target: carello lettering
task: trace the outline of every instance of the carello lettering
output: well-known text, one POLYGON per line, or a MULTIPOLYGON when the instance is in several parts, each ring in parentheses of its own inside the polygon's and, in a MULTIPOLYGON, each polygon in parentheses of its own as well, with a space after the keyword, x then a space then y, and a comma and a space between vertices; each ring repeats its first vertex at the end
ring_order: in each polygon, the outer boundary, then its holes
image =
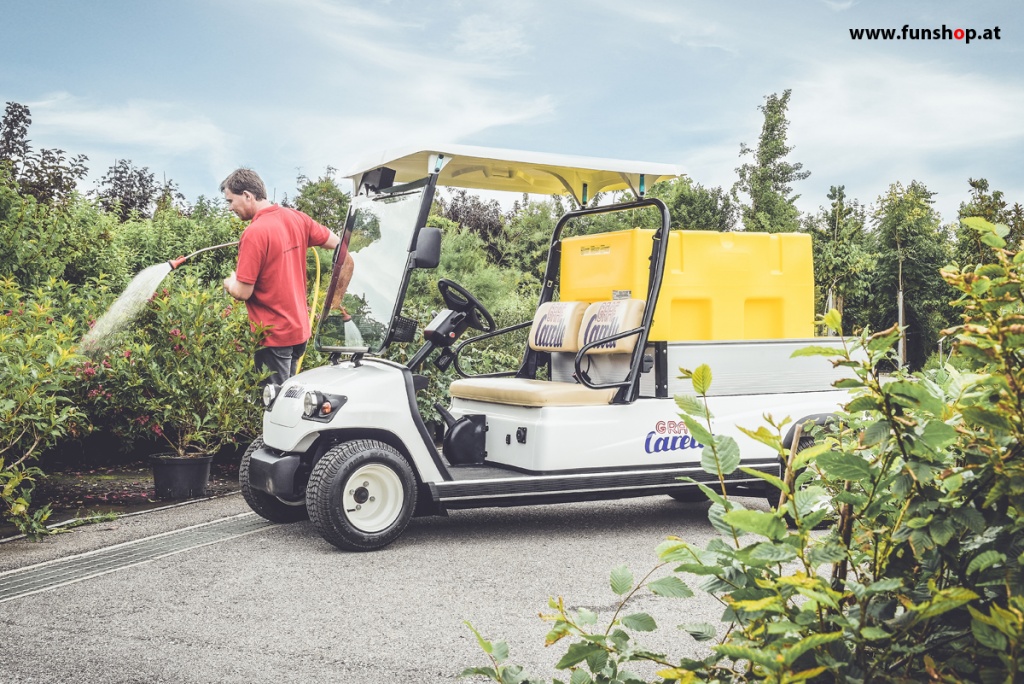
POLYGON ((556 316, 554 321, 549 321, 549 315, 544 315, 538 323, 538 329, 535 340, 535 345, 539 347, 560 347, 563 343, 567 321, 565 317, 560 316, 556 316))
MULTIPOLYGON (((589 321, 584 334, 584 344, 588 344, 596 340, 613 335, 619 332, 617 318, 610 315, 602 315, 605 311, 601 311, 589 321)), ((593 348, 612 349, 616 346, 616 341, 612 341, 597 345, 593 348)))
POLYGON ((705 446, 689 435, 657 436, 656 432, 652 431, 647 434, 645 442, 645 451, 648 453, 655 453, 687 449, 701 449, 705 446))

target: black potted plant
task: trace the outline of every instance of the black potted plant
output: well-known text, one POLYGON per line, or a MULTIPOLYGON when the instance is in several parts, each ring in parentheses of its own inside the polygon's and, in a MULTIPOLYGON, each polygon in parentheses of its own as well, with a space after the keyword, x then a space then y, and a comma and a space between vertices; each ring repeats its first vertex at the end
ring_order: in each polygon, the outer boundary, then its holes
POLYGON ((160 446, 149 458, 152 466, 157 499, 183 499, 203 496, 207 489, 212 458, 222 447, 253 436, 258 427, 262 410, 257 391, 258 377, 252 364, 258 336, 250 330, 244 306, 228 298, 218 286, 201 284, 193 277, 166 280, 167 288, 158 291, 126 339, 102 359, 94 401, 106 402, 103 412, 114 432, 136 446, 160 446))

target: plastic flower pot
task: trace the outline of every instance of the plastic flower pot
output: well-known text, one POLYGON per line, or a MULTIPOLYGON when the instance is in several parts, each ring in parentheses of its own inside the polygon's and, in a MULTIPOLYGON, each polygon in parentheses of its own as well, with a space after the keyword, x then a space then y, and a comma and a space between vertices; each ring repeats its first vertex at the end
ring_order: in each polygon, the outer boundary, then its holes
POLYGON ((212 455, 185 458, 168 455, 155 455, 150 457, 157 499, 165 500, 189 499, 202 497, 206 495, 211 469, 212 455))

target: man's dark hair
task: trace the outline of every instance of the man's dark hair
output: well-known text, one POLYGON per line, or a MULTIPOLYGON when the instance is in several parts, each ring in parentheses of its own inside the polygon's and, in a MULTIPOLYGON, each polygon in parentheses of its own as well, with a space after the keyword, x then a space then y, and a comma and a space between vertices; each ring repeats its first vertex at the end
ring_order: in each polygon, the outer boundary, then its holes
POLYGON ((267 198, 265 185, 257 173, 251 169, 245 168, 239 168, 232 172, 220 185, 220 191, 223 192, 227 189, 235 195, 240 195, 245 191, 250 192, 256 200, 263 200, 267 198))

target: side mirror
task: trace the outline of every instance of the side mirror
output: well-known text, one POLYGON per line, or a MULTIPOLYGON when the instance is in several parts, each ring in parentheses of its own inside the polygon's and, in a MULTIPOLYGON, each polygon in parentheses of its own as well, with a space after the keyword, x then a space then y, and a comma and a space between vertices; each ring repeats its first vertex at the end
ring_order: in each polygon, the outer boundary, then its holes
POLYGON ((440 260, 442 235, 441 229, 434 227, 422 227, 419 231, 413 257, 412 268, 436 269, 440 260))

